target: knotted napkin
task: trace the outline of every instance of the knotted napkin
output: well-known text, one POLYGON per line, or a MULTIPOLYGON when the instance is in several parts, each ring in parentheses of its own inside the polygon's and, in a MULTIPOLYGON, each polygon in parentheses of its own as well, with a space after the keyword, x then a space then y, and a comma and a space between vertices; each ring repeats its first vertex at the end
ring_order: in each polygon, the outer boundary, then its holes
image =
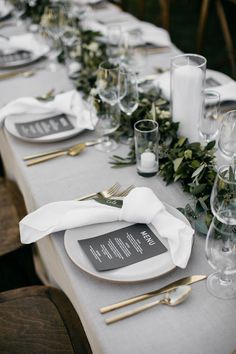
MULTIPOLYGON (((230 80, 230 81, 224 84, 208 88, 216 91, 220 94, 220 98, 221 102, 228 101, 236 101, 236 83, 234 80, 230 80)), ((165 72, 157 78, 155 82, 158 87, 162 90, 162 95, 165 99, 169 101, 170 99, 170 72, 165 72)))
POLYGON ((4 51, 13 49, 17 50, 24 50, 32 52, 35 56, 39 55, 43 55, 42 56, 47 54, 49 50, 49 48, 46 44, 41 41, 37 40, 37 39, 34 35, 30 33, 25 34, 12 36, 8 38, 2 37, 0 37, 0 50, 4 51))
POLYGON ((193 233, 193 229, 181 220, 175 217, 168 212, 163 204, 156 196, 151 189, 144 187, 140 187, 132 190, 127 197, 124 198, 122 209, 115 207, 100 204, 93 200, 85 201, 66 201, 50 203, 42 207, 23 218, 20 223, 20 235, 22 243, 30 243, 35 242, 45 236, 55 232, 92 224, 111 222, 119 220, 134 223, 139 223, 152 224, 160 235, 168 240, 171 255, 174 264, 182 268, 186 267, 191 252, 193 233))
POLYGON ((34 115, 44 114, 50 116, 63 113, 76 118, 76 123, 78 128, 85 129, 94 130, 94 122, 91 121, 90 112, 86 104, 82 99, 79 93, 74 90, 70 91, 56 95, 53 100, 48 102, 42 101, 36 98, 30 97, 25 97, 19 98, 9 103, 0 110, 0 127, 6 117, 10 115, 22 115, 22 120, 24 119, 23 114, 30 114, 34 115))

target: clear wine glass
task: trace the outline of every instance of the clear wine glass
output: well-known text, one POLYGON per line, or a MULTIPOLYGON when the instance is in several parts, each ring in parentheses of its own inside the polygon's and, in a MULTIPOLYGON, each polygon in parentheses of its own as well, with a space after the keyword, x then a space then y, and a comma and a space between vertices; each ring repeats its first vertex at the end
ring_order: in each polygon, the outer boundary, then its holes
POLYGON ((119 75, 120 69, 118 64, 111 63, 107 61, 100 63, 97 75, 97 85, 99 97, 101 98, 103 102, 109 103, 112 107, 114 105, 118 102, 119 96, 118 90, 119 84, 119 75))
POLYGON ((121 110, 125 113, 130 117, 134 111, 138 108, 138 101, 139 97, 137 81, 136 75, 133 71, 125 70, 120 70, 119 81, 119 101, 121 110))
POLYGON ((223 119, 220 130, 219 137, 218 145, 220 150, 225 157, 231 158, 232 162, 233 167, 234 165, 234 170, 236 170, 236 110, 233 110, 226 113, 223 119))
POLYGON ((133 141, 133 132, 132 121, 131 119, 132 115, 138 107, 139 96, 138 89, 136 74, 132 71, 124 69, 121 69, 119 79, 119 102, 121 110, 127 115, 127 120, 128 134, 121 137, 121 142, 125 144, 131 144, 133 141))
POLYGON ((14 16, 16 20, 16 24, 17 26, 21 26, 22 24, 22 17, 24 14, 26 10, 27 1, 25 0, 18 0, 14 2, 13 12, 13 16, 14 16))
POLYGON ((209 263, 216 272, 209 276, 207 282, 207 286, 210 293, 219 298, 227 299, 236 297, 236 224, 236 176, 231 166, 223 166, 219 168, 211 194, 211 207, 214 217, 209 229, 206 240, 205 249, 206 256, 209 263))
POLYGON ((65 31, 66 26, 67 22, 67 17, 65 9, 61 4, 57 3, 46 6, 42 17, 41 22, 42 29, 45 34, 45 39, 48 43, 50 48, 49 59, 50 57, 51 62, 49 66, 51 71, 57 71, 57 64, 56 60, 62 49, 61 39, 65 31))
POLYGON ((199 123, 199 133, 206 143, 207 143, 213 140, 217 137, 219 130, 219 117, 220 99, 220 95, 217 91, 206 89, 203 93, 203 106, 202 115, 200 116, 199 123))
POLYGON ((118 129, 120 122, 120 109, 118 103, 111 105, 109 103, 105 102, 99 97, 90 96, 89 100, 91 120, 93 124, 96 133, 99 138, 102 138, 101 143, 96 145, 95 148, 100 151, 109 152, 115 150, 118 146, 115 140, 112 139, 108 136, 112 134, 118 129))

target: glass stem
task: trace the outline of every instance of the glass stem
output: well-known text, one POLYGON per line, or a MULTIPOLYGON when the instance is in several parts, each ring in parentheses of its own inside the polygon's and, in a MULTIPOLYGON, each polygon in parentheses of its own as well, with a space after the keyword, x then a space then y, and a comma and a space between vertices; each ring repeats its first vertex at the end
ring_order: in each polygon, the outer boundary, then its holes
POLYGON ((221 285, 225 286, 229 286, 232 282, 232 281, 225 272, 221 270, 220 272, 220 276, 219 280, 221 285))

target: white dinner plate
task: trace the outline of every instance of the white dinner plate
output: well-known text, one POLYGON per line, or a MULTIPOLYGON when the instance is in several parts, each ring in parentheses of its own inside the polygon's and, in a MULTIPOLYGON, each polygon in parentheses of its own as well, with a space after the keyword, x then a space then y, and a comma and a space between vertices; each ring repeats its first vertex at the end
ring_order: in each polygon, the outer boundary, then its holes
POLYGON ((11 69, 20 67, 28 65, 34 63, 48 54, 50 49, 47 45, 42 45, 40 42, 32 51, 21 49, 16 49, 6 48, 3 50, 3 54, 7 55, 7 59, 4 59, 4 62, 0 60, 0 69, 11 69), (25 55, 20 54, 21 52, 25 52, 25 55))
POLYGON ((2 7, 1 9, 0 7, 0 21, 5 20, 11 13, 13 9, 11 5, 10 4, 6 4, 2 5, 1 3, 2 7))
MULTIPOLYGON (((169 250, 168 242, 159 235, 157 236, 166 247, 168 251, 159 255, 142 261, 125 267, 113 270, 100 272, 96 271, 95 269, 80 246, 78 240, 90 238, 131 225, 130 223, 124 222, 112 222, 110 223, 106 223, 87 226, 68 230, 65 232, 64 241, 65 248, 68 255, 77 266, 84 271, 96 277, 106 280, 117 282, 137 282, 155 278, 164 274, 172 270, 176 267, 173 263, 169 250)), ((188 225, 190 225, 188 221, 182 213, 173 207, 165 204, 166 208, 171 214, 184 222, 188 225)), ((149 224, 149 226, 156 236, 157 232, 153 226, 149 224)))
POLYGON ((15 124, 18 123, 25 123, 40 119, 49 118, 49 116, 45 114, 40 115, 32 114, 23 114, 21 115, 11 115, 6 118, 4 123, 5 127, 9 133, 18 138, 25 141, 39 143, 47 143, 59 141, 67 139, 77 135, 78 134, 83 131, 85 130, 80 128, 79 128, 76 123, 76 118, 71 116, 66 116, 74 127, 73 129, 38 138, 31 138, 20 135, 16 128, 15 124))

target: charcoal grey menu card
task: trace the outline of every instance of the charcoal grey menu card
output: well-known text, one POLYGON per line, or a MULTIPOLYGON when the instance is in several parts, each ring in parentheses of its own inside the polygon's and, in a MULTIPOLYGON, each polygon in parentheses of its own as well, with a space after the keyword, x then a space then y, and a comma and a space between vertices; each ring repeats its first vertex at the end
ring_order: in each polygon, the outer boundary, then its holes
POLYGON ((166 247, 163 244, 146 224, 135 224, 130 226, 91 238, 78 241, 81 247, 97 271, 103 271, 115 269, 127 266, 161 254, 167 251, 166 247))
POLYGON ((74 129, 74 127, 66 115, 62 114, 55 116, 28 122, 20 123, 15 123, 15 126, 18 132, 22 137, 31 138, 38 138, 70 130, 74 129))

